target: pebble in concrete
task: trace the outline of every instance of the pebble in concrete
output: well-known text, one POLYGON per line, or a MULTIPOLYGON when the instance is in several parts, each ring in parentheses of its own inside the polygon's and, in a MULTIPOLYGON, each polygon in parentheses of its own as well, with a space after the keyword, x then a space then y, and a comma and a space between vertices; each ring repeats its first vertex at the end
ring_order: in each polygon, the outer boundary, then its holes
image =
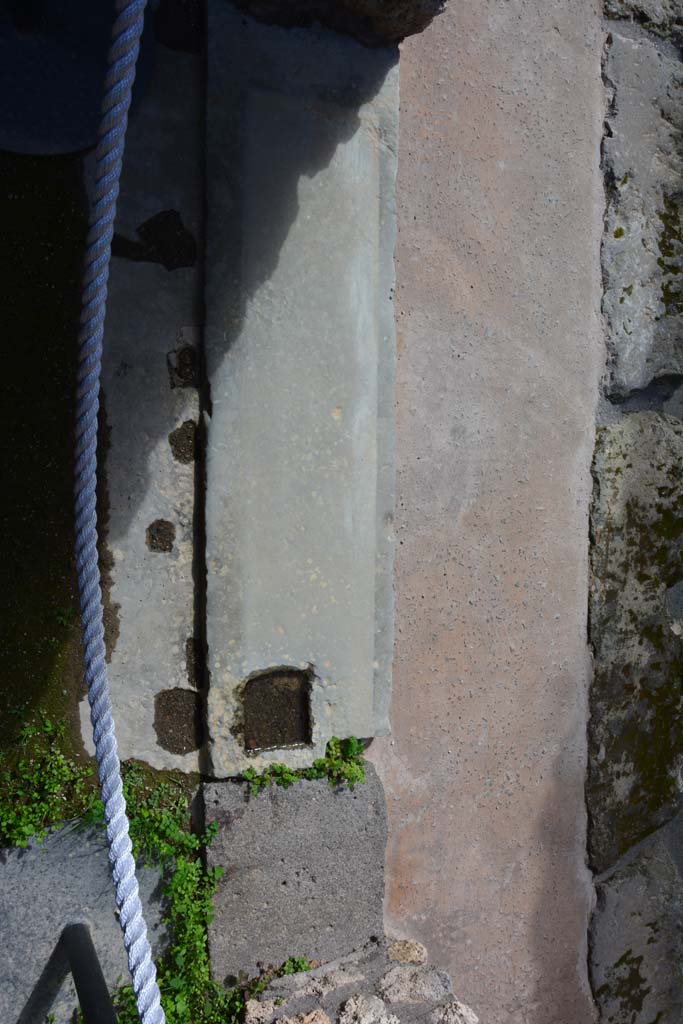
POLYGON ((245 972, 253 974, 261 967, 278 966, 293 954, 329 960, 362 946, 373 936, 383 935, 382 906, 384 887, 383 867, 386 838, 386 824, 383 794, 374 769, 368 765, 366 782, 353 788, 331 788, 326 780, 302 781, 285 790, 274 786, 255 796, 248 796, 247 785, 233 782, 209 784, 203 789, 207 821, 219 825, 218 835, 207 851, 209 864, 225 868, 214 901, 215 913, 209 932, 212 970, 218 981, 245 972))
POLYGON ((424 964, 427 960, 427 950, 421 943, 410 940, 402 939, 393 941, 388 949, 388 956, 393 961, 411 964, 424 964))
POLYGON ((397 48, 370 49, 323 28, 297 30, 261 25, 219 1, 210 4, 208 75, 208 215, 206 352, 212 407, 208 430, 206 517, 207 547, 207 630, 211 679, 208 708, 212 771, 221 778, 275 759, 299 766, 322 754, 331 734, 370 736, 386 730, 392 639, 391 555, 392 481, 394 183, 398 110, 397 48), (283 747, 277 739, 247 759, 241 704, 242 687, 257 674, 286 668, 311 671, 311 743, 283 747))
MULTIPOLYGON (((0 851, 0 929, 3 939, 3 965, 0 989, 0 1019, 7 1024, 42 1024, 48 1013, 54 1014, 54 1024, 70 1024, 78 1002, 71 976, 54 953, 62 931, 67 924, 84 922, 89 925, 95 947, 109 990, 128 981, 128 966, 114 899, 105 837, 97 831, 67 827, 52 833, 39 844, 32 840, 27 848, 0 851)), ((150 868, 138 868, 138 880, 150 939, 156 954, 163 941, 158 871, 150 868)))

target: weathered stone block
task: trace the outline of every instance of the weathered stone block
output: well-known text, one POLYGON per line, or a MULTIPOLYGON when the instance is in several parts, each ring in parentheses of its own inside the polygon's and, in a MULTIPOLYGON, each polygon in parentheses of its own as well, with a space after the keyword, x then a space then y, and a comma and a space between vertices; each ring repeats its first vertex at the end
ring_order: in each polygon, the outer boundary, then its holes
POLYGON ((246 766, 280 760, 299 767, 322 753, 331 734, 369 736, 386 731, 392 646, 393 376, 394 355, 393 288, 394 192, 398 106, 397 49, 370 50, 324 29, 290 30, 261 25, 218 2, 210 4, 208 103, 208 235, 206 352, 212 407, 208 428, 206 520, 208 657, 211 676, 208 709, 212 767, 216 776, 233 776, 246 766), (310 672, 311 736, 298 745, 282 743, 275 727, 272 742, 254 742, 245 734, 242 697, 252 681, 284 670, 310 672))
POLYGON ((683 975, 679 968, 683 958, 683 820, 679 817, 643 843, 639 850, 608 877, 597 883, 597 905, 591 924, 591 964, 593 988, 601 1020, 621 1024, 677 1024, 683 1019, 683 975))
POLYGON ((207 820, 219 825, 219 833, 207 852, 209 864, 225 868, 215 899, 215 914, 209 933, 212 969, 216 979, 256 972, 260 966, 278 966, 292 954, 328 960, 360 947, 383 930, 384 853, 386 840, 386 823, 383 793, 373 767, 367 765, 367 782, 353 788, 331 788, 326 780, 298 782, 286 790, 274 786, 255 797, 249 797, 247 785, 233 782, 206 785, 204 792, 207 820))
POLYGON ((602 872, 631 846, 670 818, 681 804, 681 770, 683 766, 683 708, 681 698, 681 669, 683 665, 683 619, 678 598, 683 570, 683 508, 680 501, 683 478, 683 423, 653 412, 633 413, 615 425, 599 430, 594 468, 596 485, 592 514, 593 541, 590 622, 595 661, 589 730, 589 766, 587 796, 591 825, 588 841, 593 868, 602 872))
MULTIPOLYGON (((105 838, 101 832, 68 826, 52 833, 39 844, 34 841, 24 850, 17 849, 0 851, 0 928, 3 939, 2 983, 0 987, 0 1019, 7 1024, 44 1021, 50 1012, 56 1024, 71 1024, 78 1001, 71 976, 61 959, 48 966, 66 924, 84 922, 90 926, 93 941, 109 990, 129 980, 127 959, 116 909, 105 838)), ((160 924, 161 908, 158 870, 140 867, 138 879, 150 939, 156 954, 164 940, 164 931, 160 924)))
POLYGON ((603 304, 611 363, 608 391, 619 398, 663 376, 683 373, 683 287, 680 274, 683 269, 682 203, 683 199, 683 64, 675 48, 634 25, 610 26, 611 38, 603 71, 612 93, 607 119, 608 129, 603 146, 607 191, 606 227, 601 255, 605 285, 603 304))

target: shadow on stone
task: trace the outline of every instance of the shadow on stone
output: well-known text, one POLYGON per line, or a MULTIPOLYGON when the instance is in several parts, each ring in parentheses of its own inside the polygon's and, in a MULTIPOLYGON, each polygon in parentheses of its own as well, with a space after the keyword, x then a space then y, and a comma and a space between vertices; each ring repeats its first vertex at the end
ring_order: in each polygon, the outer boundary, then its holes
POLYGON ((35 1022, 46 1018, 63 983, 69 972, 69 964, 61 940, 56 945, 43 970, 31 994, 17 1020, 15 1024, 35 1024, 35 1022))
MULTIPOLYGON (((398 59, 398 47, 392 46, 370 49, 351 39, 324 28, 297 30, 273 28, 273 32, 282 33, 282 53, 291 52, 292 94, 297 95, 298 65, 302 41, 309 37, 311 47, 319 39, 325 40, 328 51, 335 53, 340 69, 337 88, 325 90, 333 117, 312 100, 307 104, 304 94, 296 98, 302 112, 298 138, 279 131, 268 142, 268 165, 263 167, 259 199, 258 223, 269 226, 258 238, 249 237, 250 256, 247 274, 243 265, 243 225, 247 216, 243 201, 240 165, 227 169, 217 164, 239 155, 249 97, 246 91, 239 88, 206 98, 226 134, 221 147, 222 157, 215 151, 207 169, 208 208, 222 220, 222 210, 231 207, 229 222, 219 224, 220 252, 209 254, 213 264, 219 264, 231 315, 225 324, 221 342, 226 352, 240 333, 247 306, 258 290, 265 286, 278 263, 280 251, 299 212, 298 183, 302 177, 312 178, 329 164, 338 147, 349 140, 361 128, 361 107, 377 94, 386 76, 398 59), (220 178, 221 197, 216 196, 215 209, 211 191, 213 177, 220 178), (329 129, 322 133, 316 126, 323 118, 329 129)), ((150 479, 149 456, 161 437, 162 429, 156 437, 152 432, 127 452, 129 493, 126 518, 120 517, 112 528, 111 543, 122 540, 147 491, 150 479)), ((197 379, 197 353, 186 347, 169 352, 170 387, 188 387, 197 383, 204 394, 205 412, 211 413, 211 398, 205 380, 197 379)), ((118 255, 164 262, 156 252, 140 254, 146 245, 118 238, 112 274, 117 272, 118 255)), ((258 126, 258 109, 251 102, 249 112, 249 131, 256 137, 272 133, 272 106, 263 104, 263 126, 258 126)), ((150 91, 141 98, 137 113, 144 111, 149 104, 157 104, 162 118, 165 99, 150 91)), ((185 219, 182 208, 176 215, 179 223, 161 225, 166 229, 181 226, 185 219)), ((156 225, 159 217, 168 218, 169 211, 161 212, 146 223, 156 225)), ((155 193, 164 194, 163 176, 155 184, 155 193)), ((214 363, 219 362, 215 337, 212 342, 214 363)), ((252 18, 244 17, 247 36, 252 18)), ((325 67, 320 67, 321 82, 325 80, 325 67)), ((135 124, 136 112, 131 117, 131 130, 135 124)), ((203 258, 199 239, 199 261, 203 258)))

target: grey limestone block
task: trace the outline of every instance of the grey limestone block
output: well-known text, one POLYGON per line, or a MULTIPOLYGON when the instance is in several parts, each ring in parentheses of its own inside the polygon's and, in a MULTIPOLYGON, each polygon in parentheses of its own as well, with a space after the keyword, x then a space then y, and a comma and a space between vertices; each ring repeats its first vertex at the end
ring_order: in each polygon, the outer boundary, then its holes
POLYGON ((386 822, 383 792, 373 767, 367 765, 367 781, 353 788, 331 788, 327 780, 301 781, 286 789, 273 786, 256 796, 249 796, 246 783, 229 782, 208 784, 203 788, 207 822, 217 823, 219 832, 207 852, 209 865, 224 868, 214 902, 215 914, 208 933, 213 975, 220 981, 281 963, 294 954, 327 961, 359 947, 383 933, 384 855, 386 839, 386 822))
POLYGON ((398 114, 397 48, 369 49, 323 28, 289 29, 262 25, 217 0, 209 5, 207 152, 208 208, 206 311, 206 360, 212 410, 207 422, 206 552, 207 556, 208 723, 212 772, 218 777, 232 777, 249 764, 259 767, 276 760, 300 767, 323 753, 330 735, 370 737, 387 731, 392 639, 394 283, 394 193, 398 114), (245 685, 265 672, 300 670, 311 675, 311 733, 302 744, 263 743, 248 757, 241 702, 245 685))

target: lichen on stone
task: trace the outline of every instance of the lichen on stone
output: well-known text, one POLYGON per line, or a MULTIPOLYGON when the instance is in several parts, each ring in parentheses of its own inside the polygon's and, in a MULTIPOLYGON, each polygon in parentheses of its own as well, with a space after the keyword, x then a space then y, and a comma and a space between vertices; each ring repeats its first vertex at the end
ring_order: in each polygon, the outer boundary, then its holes
POLYGON ((683 280, 678 279, 683 272, 683 216, 681 202, 681 195, 664 195, 663 200, 663 208, 658 214, 661 226, 658 242, 660 255, 657 261, 663 275, 661 284, 662 298, 667 315, 672 316, 683 314, 683 280))
POLYGON ((590 631, 595 667, 591 696, 587 798, 590 818, 589 845, 592 864, 597 871, 604 871, 635 843, 669 819, 681 805, 681 768, 683 764, 683 630, 667 604, 667 592, 683 578, 683 425, 679 420, 651 412, 635 413, 599 432, 594 467, 596 482, 592 513, 592 581, 590 601, 590 631))

